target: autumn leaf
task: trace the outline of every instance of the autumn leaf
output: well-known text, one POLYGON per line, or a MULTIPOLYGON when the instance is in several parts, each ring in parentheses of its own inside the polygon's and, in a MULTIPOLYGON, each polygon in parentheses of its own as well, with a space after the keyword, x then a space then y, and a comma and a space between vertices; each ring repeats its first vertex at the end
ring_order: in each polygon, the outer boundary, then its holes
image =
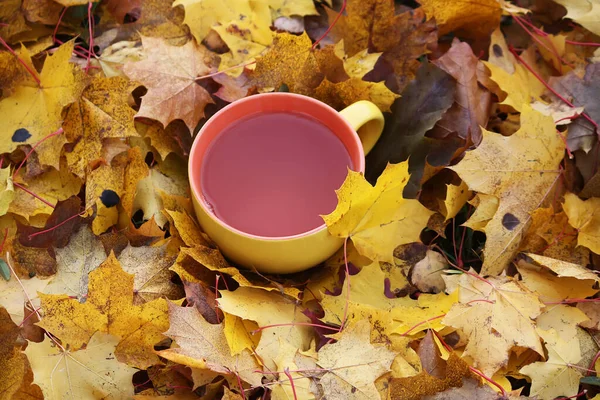
POLYGON ((453 184, 446 185, 447 187, 446 199, 444 201, 444 207, 446 219, 447 220, 455 217, 470 198, 472 194, 472 192, 468 190, 468 188, 464 181, 461 181, 460 185, 451 185, 453 184))
POLYGON ((131 380, 136 370, 118 361, 115 355, 115 349, 119 340, 115 337, 105 333, 98 332, 92 336, 86 348, 76 351, 60 347, 51 339, 47 337, 40 343, 30 342, 25 351, 34 373, 34 383, 40 386, 46 398, 93 398, 98 394, 111 398, 120 399, 128 398, 133 395, 133 388, 131 380))
POLYGON ((544 339, 545 345, 548 351, 548 361, 544 362, 535 362, 524 367, 519 371, 532 379, 532 394, 543 400, 556 398, 562 396, 570 396, 575 395, 578 391, 580 378, 582 377, 582 373, 577 369, 572 366, 581 360, 581 355, 578 346, 573 346, 573 342, 567 342, 559 337, 554 330, 546 331, 540 330, 539 334, 544 339))
POLYGON ((262 332, 261 338, 255 350, 267 368, 279 370, 287 366, 277 364, 276 360, 282 353, 284 343, 295 352, 296 349, 303 350, 308 349, 312 337, 310 328, 302 325, 310 321, 295 304, 293 300, 285 297, 278 293, 266 291, 259 289, 242 287, 233 292, 222 291, 221 296, 218 300, 219 306, 225 312, 242 318, 254 321, 261 327, 270 327, 262 332))
MULTIPOLYGON (((17 86, 12 94, 8 97, 0 100, 0 115, 6 116, 4 120, 4 129, 10 139, 0 141, 0 153, 12 152, 20 145, 34 143, 55 131, 60 127, 62 120, 61 114, 64 107, 77 100, 84 87, 84 79, 76 66, 68 62, 74 46, 74 42, 68 42, 59 48, 53 55, 48 57, 41 72, 34 74, 39 81, 38 85, 30 85, 28 81, 23 85, 17 86)), ((33 68, 29 53, 23 53, 30 67, 33 68)))
POLYGON ((483 142, 478 148, 467 153, 462 161, 451 168, 465 181, 471 190, 498 197, 499 205, 494 217, 485 227, 487 239, 484 251, 484 264, 482 272, 485 276, 499 274, 512 259, 523 237, 524 231, 531 218, 529 214, 542 203, 559 177, 558 166, 563 157, 564 145, 557 132, 551 118, 543 115, 526 105, 521 115, 521 128, 509 138, 483 130, 483 142), (525 184, 529 187, 527 191, 515 189, 525 184), (535 164, 529 160, 536 160, 535 164))
POLYGON ((112 252, 108 259, 89 274, 89 292, 86 302, 82 303, 65 295, 54 295, 40 294, 44 317, 38 324, 75 349, 79 349, 90 341, 95 332, 106 332, 121 339, 115 351, 116 357, 123 362, 143 368, 154 364, 158 361, 152 347, 164 337, 161 333, 168 328, 167 303, 164 299, 157 299, 139 306, 133 305, 134 295, 133 291, 134 277, 124 272, 112 252))
POLYGON ((96 77, 83 92, 81 98, 69 108, 64 123, 65 134, 69 142, 76 142, 73 151, 66 153, 69 169, 78 176, 83 177, 104 158, 102 152, 105 140, 112 138, 117 138, 121 139, 129 137, 139 136, 132 121, 135 111, 129 106, 128 99, 131 91, 136 87, 135 83, 129 81, 121 77, 110 78, 96 77))
MULTIPOLYGON (((347 4, 346 12, 333 27, 331 34, 336 40, 343 39, 345 51, 350 57, 367 48, 371 52, 382 52, 381 63, 387 65, 381 73, 374 72, 372 79, 376 81, 385 80, 387 85, 396 93, 401 93, 407 83, 413 79, 420 64, 417 60, 420 56, 429 52, 429 47, 433 48, 437 39, 437 30, 433 20, 425 21, 424 13, 419 9, 413 11, 396 14, 394 2, 390 0, 381 1, 371 0, 349 0, 347 4)), ((331 10, 328 14, 331 22, 338 16, 331 10)))
POLYGON ((452 142, 433 139, 424 136, 452 105, 454 101, 454 92, 456 85, 451 76, 431 63, 424 63, 417 72, 417 77, 407 85, 401 98, 397 100, 392 107, 392 117, 387 119, 384 130, 381 137, 367 158, 367 178, 372 182, 383 172, 389 162, 396 163, 408 160, 411 177, 405 191, 406 196, 413 199, 420 187, 421 181, 426 163, 438 165, 443 165, 448 163, 458 147, 452 142))
POLYGON ((46 294, 64 294, 75 297, 80 301, 85 298, 88 292, 88 274, 99 266, 106 258, 106 254, 102 245, 96 238, 87 226, 82 226, 71 238, 68 245, 65 248, 55 249, 57 264, 57 272, 48 285, 43 291, 46 294))
POLYGON ((182 119, 192 134, 199 120, 204 117, 204 109, 207 104, 213 103, 211 96, 198 82, 198 78, 215 71, 215 57, 204 46, 189 42, 183 46, 177 47, 167 44, 164 40, 147 37, 142 37, 142 44, 145 58, 140 61, 126 63, 122 71, 131 79, 138 81, 148 89, 148 93, 143 97, 141 107, 135 117, 145 117, 159 121, 166 127, 170 122, 176 119, 182 119))
POLYGON ((455 95, 455 102, 449 110, 444 114, 431 135, 435 137, 444 137, 455 131, 461 139, 478 145, 481 141, 481 127, 487 124, 491 102, 491 94, 480 85, 478 71, 482 64, 475 56, 470 46, 455 39, 449 51, 443 56, 436 60, 435 64, 456 79, 457 83, 455 95))
POLYGON ((597 221, 597 216, 596 211, 600 206, 600 200, 596 198, 592 198, 584 201, 580 199, 575 195, 568 192, 565 196, 565 202, 563 206, 565 212, 569 219, 569 224, 578 231, 577 241, 578 245, 584 246, 596 253, 600 253, 600 243, 598 243, 598 236, 600 236, 600 227, 597 221))
POLYGON ((598 15, 600 10, 596 1, 592 0, 569 1, 563 0, 552 0, 555 2, 564 6, 567 10, 566 18, 569 18, 580 24, 584 27, 597 35, 600 35, 600 25, 598 21, 598 15))
POLYGON ((497 0, 485 0, 475 3, 465 0, 456 0, 450 3, 447 3, 441 0, 418 0, 425 12, 428 18, 435 18, 440 31, 440 36, 455 31, 463 31, 472 36, 487 35, 499 25, 502 12, 500 4, 497 0))
POLYGON ((541 313, 542 304, 536 295, 518 282, 506 277, 491 277, 486 280, 470 274, 462 274, 458 280, 459 302, 453 306, 442 320, 442 324, 460 329, 469 339, 462 357, 471 357, 474 361, 473 365, 489 377, 508 362, 509 352, 514 345, 532 349, 540 355, 544 355, 539 336, 532 321, 541 313))
POLYGON ((331 234, 338 237, 351 239, 359 253, 373 260, 393 262, 393 249, 399 245, 418 241, 420 232, 425 226, 432 213, 417 201, 403 198, 402 193, 409 178, 407 161, 396 165, 390 164, 379 178, 374 187, 369 184, 360 173, 349 170, 347 178, 341 188, 336 192, 338 197, 338 205, 332 213, 323 217, 331 234))
POLYGON ((194 307, 177 307, 169 302, 169 310, 170 328, 165 334, 176 342, 179 347, 159 351, 160 356, 173 361, 196 368, 207 368, 222 374, 237 374, 245 381, 254 385, 260 385, 260 375, 253 372, 258 367, 258 363, 247 349, 234 356, 230 355, 228 344, 222 329, 220 325, 212 325, 207 322, 194 307))
POLYGON ((307 34, 297 36, 286 33, 282 33, 276 36, 268 52, 257 58, 256 67, 251 76, 252 81, 260 90, 267 91, 277 89, 284 83, 288 86, 291 92, 302 94, 308 94, 319 85, 323 77, 319 73, 319 67, 316 59, 311 50, 312 43, 307 34))
POLYGON ((384 347, 372 345, 370 339, 370 324, 366 321, 360 321, 346 329, 339 335, 336 343, 324 346, 319 352, 318 364, 328 371, 319 381, 327 398, 339 398, 341 393, 346 393, 345 398, 358 399, 371 399, 380 397, 374 383, 377 378, 388 371, 396 355, 384 347))

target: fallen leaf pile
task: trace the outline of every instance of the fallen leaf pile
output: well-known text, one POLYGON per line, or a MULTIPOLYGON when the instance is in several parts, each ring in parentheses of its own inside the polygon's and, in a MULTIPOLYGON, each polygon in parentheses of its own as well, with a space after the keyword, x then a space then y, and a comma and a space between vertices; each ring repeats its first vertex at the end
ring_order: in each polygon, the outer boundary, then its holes
POLYGON ((329 399, 600 399, 600 96, 600 3, 596 0, 454 0, 264 0, 2 0, 0 8, 0 400, 53 399, 329 399), (313 97, 339 110, 359 100, 370 100, 385 113, 386 128, 368 157, 365 175, 351 171, 337 192, 338 208, 323 217, 331 235, 344 239, 344 247, 323 264, 293 275, 266 275, 231 264, 197 224, 190 198, 186 163, 195 136, 204 123, 228 103, 270 91, 287 91, 313 97))

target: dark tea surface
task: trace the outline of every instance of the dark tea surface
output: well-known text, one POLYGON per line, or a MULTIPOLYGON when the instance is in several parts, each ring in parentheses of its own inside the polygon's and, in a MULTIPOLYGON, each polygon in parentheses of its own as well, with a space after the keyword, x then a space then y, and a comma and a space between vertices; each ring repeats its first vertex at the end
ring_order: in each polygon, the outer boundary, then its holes
POLYGON ((208 148, 202 163, 201 178, 202 192, 217 217, 229 225, 243 232, 268 237, 296 235, 323 225, 321 214, 328 214, 335 209, 337 202, 335 191, 341 186, 347 174, 348 167, 352 167, 350 156, 342 142, 324 125, 311 117, 299 114, 281 113, 262 113, 235 122, 218 135, 208 148))

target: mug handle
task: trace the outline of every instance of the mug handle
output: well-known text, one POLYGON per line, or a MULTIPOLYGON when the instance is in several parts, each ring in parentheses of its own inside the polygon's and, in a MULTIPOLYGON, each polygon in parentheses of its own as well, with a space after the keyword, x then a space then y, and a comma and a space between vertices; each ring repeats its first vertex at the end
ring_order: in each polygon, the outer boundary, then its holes
POLYGON ((365 155, 371 151, 380 137, 384 127, 384 117, 381 111, 374 103, 365 100, 361 100, 350 105, 339 112, 350 124, 358 134, 361 140, 365 155))

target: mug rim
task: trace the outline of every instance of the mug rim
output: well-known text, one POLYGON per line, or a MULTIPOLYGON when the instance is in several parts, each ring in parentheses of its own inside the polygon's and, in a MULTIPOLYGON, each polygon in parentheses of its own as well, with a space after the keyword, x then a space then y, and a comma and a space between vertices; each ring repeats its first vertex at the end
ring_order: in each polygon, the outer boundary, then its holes
MULTIPOLYGON (((218 111, 210 118, 204 124, 195 137, 189 153, 188 162, 188 178, 192 195, 196 200, 198 204, 210 218, 222 227, 238 235, 252 239, 263 241, 280 241, 297 239, 313 235, 327 229, 325 222, 311 230, 292 235, 282 236, 264 236, 252 234, 238 229, 226 223, 216 216, 207 206, 206 200, 202 192, 200 182, 201 176, 200 171, 192 168, 193 163, 191 161, 194 157, 204 156, 204 154, 197 155, 201 135, 208 129, 212 121, 213 121, 230 111, 231 108, 255 101, 260 97, 268 97, 279 98, 292 97, 310 103, 315 107, 325 108, 332 112, 348 129, 359 152, 359 164, 353 171, 364 173, 365 167, 365 159, 364 150, 360 138, 355 130, 350 124, 337 110, 325 103, 308 96, 286 92, 271 92, 256 94, 237 100, 227 105, 218 111)), ((322 123, 322 120, 315 118, 318 121, 322 123)), ((351 151, 347 147, 346 151, 351 151)), ((253 114, 250 113, 245 116, 253 114)))

